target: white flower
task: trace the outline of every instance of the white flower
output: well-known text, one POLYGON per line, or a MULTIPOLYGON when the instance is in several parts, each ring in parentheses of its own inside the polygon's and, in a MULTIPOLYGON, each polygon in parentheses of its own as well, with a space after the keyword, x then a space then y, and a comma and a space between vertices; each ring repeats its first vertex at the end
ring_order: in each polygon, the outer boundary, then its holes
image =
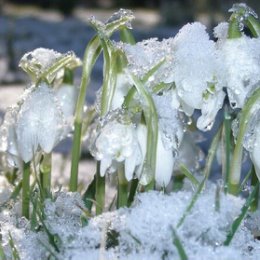
POLYGON ((138 165, 141 163, 141 152, 139 144, 138 144, 135 126, 132 124, 126 124, 120 123, 116 120, 112 120, 103 126, 95 141, 95 150, 94 155, 96 159, 101 161, 100 173, 103 177, 108 169, 112 172, 116 170, 116 164, 119 163, 124 162, 125 172, 125 176, 127 180, 131 180, 136 167, 138 165))
POLYGON ((234 108, 242 108, 244 104, 246 99, 255 89, 258 85, 260 81, 260 38, 251 38, 244 35, 240 37, 241 38, 221 40, 218 44, 222 59, 222 63, 224 68, 222 76, 226 86, 231 106, 234 108))
POLYGON ((64 85, 57 90, 54 90, 47 85, 43 83, 36 87, 32 86, 32 91, 19 103, 12 115, 1 127, 1 131, 5 131, 5 144, 2 138, 2 146, 5 145, 5 152, 14 156, 18 156, 25 162, 29 162, 39 149, 40 149, 49 154, 53 149, 69 132, 72 121, 77 95, 77 90, 72 86, 64 85))
POLYGON ((209 36, 206 31, 206 27, 201 24, 196 22, 197 23, 188 24, 183 27, 174 39, 174 59, 172 71, 172 81, 174 81, 176 86, 176 95, 184 111, 187 115, 191 115, 195 109, 202 109, 202 116, 207 121, 208 125, 197 124, 197 126, 202 130, 207 130, 214 120, 217 112, 221 105, 215 108, 215 113, 208 113, 206 109, 203 109, 205 106, 214 106, 208 102, 212 102, 214 104, 223 102, 224 97, 224 93, 222 89, 223 85, 221 81, 219 81, 219 76, 222 72, 219 56, 215 46, 215 43, 209 39, 209 36), (208 99, 208 93, 212 96, 208 99))
MULTIPOLYGON (((162 140, 162 136, 159 130, 158 136, 157 147, 156 161, 155 178, 156 183, 162 187, 166 187, 169 183, 173 172, 175 157, 174 159, 173 153, 171 149, 166 149, 163 144, 162 140)), ((147 139, 147 127, 144 125, 140 124, 137 128, 138 141, 139 141, 141 148, 144 159, 146 153, 147 139)), ((144 162, 144 160, 142 164, 139 168, 137 172, 138 177, 141 178, 142 170, 144 162)))

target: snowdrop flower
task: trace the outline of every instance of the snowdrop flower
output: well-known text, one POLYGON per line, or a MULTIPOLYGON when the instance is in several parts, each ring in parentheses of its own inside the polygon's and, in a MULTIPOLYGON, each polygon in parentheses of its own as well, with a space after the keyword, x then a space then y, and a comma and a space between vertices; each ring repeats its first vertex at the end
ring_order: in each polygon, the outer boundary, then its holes
POLYGON ((5 137, 4 149, 7 153, 20 158, 25 162, 29 162, 39 149, 40 149, 49 154, 53 149, 69 132, 73 117, 73 114, 77 97, 77 90, 73 86, 65 85, 56 90, 52 89, 47 84, 43 83, 36 87, 32 86, 31 90, 15 109, 15 112, 11 118, 11 121, 7 119, 5 124, 1 127, 1 131, 5 131, 5 137))
POLYGON ((151 88, 160 83, 172 83, 168 80, 172 72, 171 65, 174 60, 172 46, 173 48, 173 38, 166 39, 159 41, 155 38, 150 39, 139 42, 134 45, 126 44, 119 44, 119 47, 122 48, 126 55, 128 63, 128 70, 140 79, 142 79, 153 67, 161 62, 163 62, 148 80, 148 82, 146 82, 146 86, 151 88))
POLYGON ((93 154, 97 160, 101 161, 100 172, 101 176, 104 176, 107 171, 112 172, 116 170, 118 163, 124 163, 125 171, 125 176, 128 181, 133 178, 133 174, 137 165, 141 164, 141 152, 139 144, 137 140, 137 136, 135 126, 130 123, 120 123, 115 119, 110 121, 109 121, 101 128, 99 133, 98 133, 94 143, 94 149, 91 150, 93 154))
POLYGON ((72 51, 62 54, 53 50, 44 48, 38 48, 26 54, 21 58, 19 65, 31 78, 34 83, 40 80, 46 80, 50 84, 55 78, 63 75, 65 68, 72 70, 81 65, 80 59, 76 57, 76 55, 72 51), (50 73, 47 73, 49 69, 58 64, 60 65, 50 73))
POLYGON ((219 76, 222 72, 221 65, 218 53, 215 47, 215 43, 209 39, 209 36, 206 31, 206 27, 197 22, 196 23, 188 24, 182 28, 174 39, 174 46, 173 50, 174 60, 172 70, 172 80, 176 86, 175 93, 173 93, 178 99, 183 110, 187 115, 192 115, 194 109, 201 109, 202 115, 197 125, 200 130, 208 130, 214 121, 217 112, 224 100, 223 84, 219 76), (214 104, 218 104, 218 106, 214 108, 214 104), (211 111, 207 112, 210 107, 211 111))
POLYGON ((259 49, 260 43, 260 39, 256 38, 251 38, 243 35, 239 38, 233 39, 221 39, 218 45, 219 50, 221 53, 222 61, 224 69, 223 77, 226 85, 230 103, 233 108, 242 108, 245 103, 246 99, 251 95, 256 88, 260 81, 260 53, 259 49))
MULTIPOLYGON (((157 150, 156 159, 155 180, 158 185, 162 187, 166 187, 169 183, 173 172, 175 157, 174 159, 173 153, 171 149, 166 149, 163 144, 162 139, 162 135, 160 131, 159 130, 158 135, 157 150)), ((138 139, 141 149, 143 158, 145 157, 147 150, 146 152, 147 140, 147 127, 144 125, 140 124, 137 128, 137 135, 138 139)), ((142 171, 144 164, 144 160, 139 168, 138 166, 137 175, 139 179, 142 177, 142 171)))

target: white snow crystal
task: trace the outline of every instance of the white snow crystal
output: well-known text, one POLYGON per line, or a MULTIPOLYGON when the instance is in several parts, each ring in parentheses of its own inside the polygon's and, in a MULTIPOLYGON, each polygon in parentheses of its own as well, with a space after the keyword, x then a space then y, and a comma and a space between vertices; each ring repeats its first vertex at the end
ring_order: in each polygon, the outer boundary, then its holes
POLYGON ((244 35, 240 38, 232 39, 227 39, 218 45, 222 56, 224 71, 223 76, 227 90, 231 106, 235 108, 242 108, 246 100, 258 86, 260 79, 260 39, 256 38, 251 38, 244 35))
MULTIPOLYGON (((222 73, 218 54, 214 42, 209 39, 209 36, 206 31, 206 27, 197 22, 196 23, 188 24, 182 28, 174 39, 174 61, 172 70, 173 72, 172 76, 176 86, 177 97, 179 98, 184 111, 187 115, 191 115, 194 109, 202 109, 203 105, 208 102, 219 103, 223 102, 224 93, 222 90, 223 85, 218 76, 222 73), (209 100, 206 99, 210 96, 209 100)), ((204 108, 202 118, 207 120, 207 125, 198 124, 198 127, 203 130, 207 130, 212 123, 218 110, 219 106, 215 108, 215 112, 205 114, 204 108)), ((215 106, 210 104, 206 106, 215 106)))

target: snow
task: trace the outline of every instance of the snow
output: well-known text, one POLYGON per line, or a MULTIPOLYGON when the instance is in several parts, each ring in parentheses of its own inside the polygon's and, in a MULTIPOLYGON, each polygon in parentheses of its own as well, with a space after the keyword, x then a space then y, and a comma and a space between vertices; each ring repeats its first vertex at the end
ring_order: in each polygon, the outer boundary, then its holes
POLYGON ((259 76, 260 72, 260 51, 259 53, 260 40, 255 38, 251 38, 244 35, 240 38, 234 39, 226 39, 225 41, 221 41, 218 46, 221 53, 222 64, 225 69, 224 70, 223 76, 227 90, 230 102, 230 105, 234 108, 242 108, 246 100, 253 92, 258 86, 260 80, 259 76))
MULTIPOLYGON (((259 211, 248 217, 242 224, 229 247, 221 246, 224 240, 232 222, 239 213, 244 201, 243 199, 220 193, 220 207, 218 212, 215 207, 216 184, 208 183, 206 188, 200 196, 194 207, 180 228, 176 228, 178 222, 191 199, 192 193, 186 184, 186 190, 174 193, 166 194, 156 191, 139 194, 131 208, 122 208, 116 211, 104 213, 99 216, 90 218, 87 225, 82 226, 81 217, 85 214, 82 210, 84 205, 78 193, 57 192, 52 200, 45 200, 45 212, 46 216, 45 223, 51 232, 58 235, 58 243, 60 251, 55 253, 59 259, 82 259, 86 258, 94 260, 102 256, 105 260, 114 259, 148 259, 161 260, 163 255, 165 259, 179 259, 178 252, 172 241, 172 235, 171 226, 175 229, 188 256, 194 260, 209 259, 219 260, 238 259, 256 260, 260 251, 260 243, 253 238, 250 229, 254 228, 259 218, 259 211), (115 235, 113 240, 109 233, 115 235)), ((0 212, 1 233, 3 238, 4 251, 8 252, 8 231, 12 231, 12 236, 21 258, 32 260, 41 259, 49 253, 43 245, 43 243, 54 250, 48 242, 46 235, 42 232, 36 232, 30 231, 29 223, 15 215, 15 210, 0 212)))

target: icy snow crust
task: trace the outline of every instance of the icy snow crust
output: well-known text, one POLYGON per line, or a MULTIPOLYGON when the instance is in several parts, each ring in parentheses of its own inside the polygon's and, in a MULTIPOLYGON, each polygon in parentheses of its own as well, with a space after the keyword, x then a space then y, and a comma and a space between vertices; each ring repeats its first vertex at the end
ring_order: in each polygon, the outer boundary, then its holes
MULTIPOLYGON (((0 215, 1 232, 5 251, 10 257, 10 249, 8 245, 8 232, 10 231, 22 260, 32 260, 47 259, 51 249, 58 259, 70 259, 74 260, 89 259, 93 260, 98 259, 144 260, 179 259, 178 251, 172 241, 172 234, 171 227, 175 228, 192 196, 192 191, 181 191, 177 193, 165 194, 156 191, 152 191, 138 196, 132 208, 123 208, 113 212, 105 213, 97 217, 91 218, 87 226, 82 227, 81 221, 84 205, 78 193, 57 193, 55 202, 48 199, 45 203, 46 225, 51 233, 57 235, 57 242, 61 253, 56 253, 49 243, 46 234, 41 232, 37 233, 30 231, 28 222, 24 219, 17 216, 15 212, 16 205, 11 212, 2 211, 0 215), (111 240, 111 234, 117 235, 111 240)), ((242 199, 220 193, 220 209, 216 212, 215 203, 216 186, 208 183, 208 188, 203 192, 192 211, 187 217, 183 225, 176 231, 189 258, 195 260, 222 260, 239 259, 255 260, 259 259, 260 247, 259 241, 255 241, 251 233, 243 222, 233 241, 229 247, 221 246, 224 240, 232 222, 239 213, 244 202, 242 199)))

